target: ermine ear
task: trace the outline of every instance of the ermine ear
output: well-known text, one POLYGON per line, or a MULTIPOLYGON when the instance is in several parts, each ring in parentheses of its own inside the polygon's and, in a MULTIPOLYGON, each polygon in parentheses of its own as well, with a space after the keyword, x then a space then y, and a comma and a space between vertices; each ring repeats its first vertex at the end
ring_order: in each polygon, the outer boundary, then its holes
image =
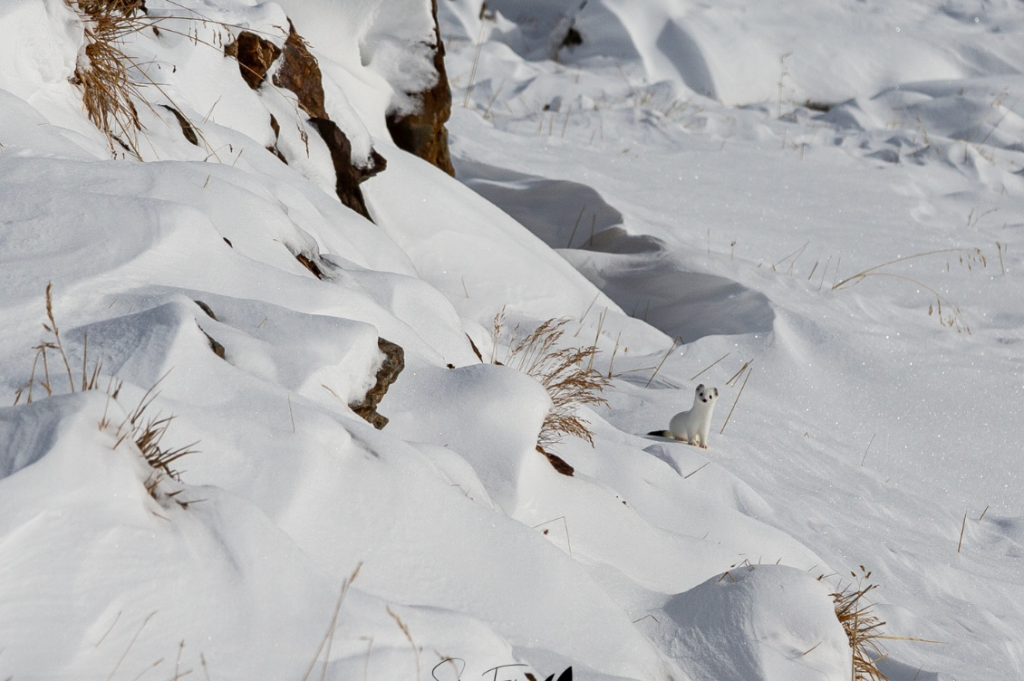
POLYGON ((719 394, 719 392, 717 388, 713 388, 713 393, 715 398, 716 397, 717 398, 719 394))
POLYGON ((703 392, 705 389, 705 385, 703 384, 699 384, 696 389, 697 392, 703 392))

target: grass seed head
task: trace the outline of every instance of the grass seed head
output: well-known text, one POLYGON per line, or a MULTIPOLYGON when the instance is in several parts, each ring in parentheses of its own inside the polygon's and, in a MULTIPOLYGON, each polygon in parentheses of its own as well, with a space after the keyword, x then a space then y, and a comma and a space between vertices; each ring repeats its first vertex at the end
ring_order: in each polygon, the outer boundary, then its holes
POLYGON ((879 585, 867 583, 872 573, 863 566, 859 566, 860 574, 851 571, 852 583, 830 595, 833 599, 837 618, 844 629, 849 640, 852 654, 853 681, 888 681, 888 677, 878 669, 877 662, 887 656, 879 641, 884 637, 880 628, 886 624, 873 611, 874 605, 865 597, 879 585))
POLYGON ((137 134, 143 128, 132 99, 144 99, 139 92, 141 84, 133 74, 134 65, 122 48, 124 38, 140 29, 139 15, 143 6, 140 0, 65 0, 66 4, 78 14, 84 24, 85 46, 79 58, 72 82, 82 88, 84 107, 89 118, 106 136, 112 152, 116 149, 115 142, 138 157, 137 134))
POLYGON ((581 438, 593 445, 593 438, 588 421, 579 415, 579 407, 590 404, 608 404, 601 394, 610 381, 592 368, 592 359, 598 351, 595 345, 587 347, 559 347, 568 319, 548 319, 529 334, 521 335, 518 325, 511 330, 507 351, 503 360, 498 359, 498 349, 505 330, 505 320, 503 311, 495 316, 492 332, 493 348, 491 362, 512 367, 534 378, 545 388, 553 404, 545 418, 537 440, 542 449, 559 443, 565 435, 581 438))
MULTIPOLYGON (((124 441, 130 439, 135 443, 152 472, 145 484, 147 491, 156 498, 160 482, 168 478, 180 482, 180 472, 174 465, 183 457, 196 452, 193 448, 196 443, 173 449, 163 446, 162 441, 174 417, 151 416, 150 407, 158 395, 157 390, 162 378, 142 396, 137 405, 117 428, 115 449, 124 441)), ((18 405, 24 395, 27 404, 33 402, 33 387, 37 384, 46 391, 46 397, 52 397, 56 392, 50 377, 47 350, 60 357, 67 372, 69 393, 85 392, 99 389, 103 360, 97 359, 89 368, 87 332, 83 334, 83 354, 80 377, 77 381, 72 373, 71 366, 53 310, 52 282, 46 287, 45 300, 47 322, 43 322, 43 329, 53 338, 42 342, 33 348, 36 352, 28 382, 16 391, 14 405, 18 405), (37 378, 37 370, 41 363, 43 379, 37 378)), ((123 384, 120 380, 110 377, 106 389, 109 401, 117 401, 123 384)), ((110 426, 106 411, 99 425, 103 429, 110 426)), ((187 502, 177 501, 186 508, 187 502)), ((167 496, 172 498, 176 492, 167 496)))

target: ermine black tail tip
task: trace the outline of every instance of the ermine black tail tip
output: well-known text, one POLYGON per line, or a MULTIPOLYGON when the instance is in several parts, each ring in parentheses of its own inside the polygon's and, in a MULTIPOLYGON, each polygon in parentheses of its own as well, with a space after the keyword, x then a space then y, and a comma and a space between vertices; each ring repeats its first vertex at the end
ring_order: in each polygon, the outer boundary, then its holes
POLYGON ((646 435, 663 437, 667 438, 671 438, 672 436, 670 432, 666 430, 659 430, 657 431, 651 431, 646 435))

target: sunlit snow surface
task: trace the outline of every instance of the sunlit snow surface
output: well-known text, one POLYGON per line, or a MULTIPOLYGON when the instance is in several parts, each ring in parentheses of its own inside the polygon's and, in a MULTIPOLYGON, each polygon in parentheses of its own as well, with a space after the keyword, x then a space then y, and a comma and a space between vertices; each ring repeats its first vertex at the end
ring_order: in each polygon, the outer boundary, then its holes
POLYGON ((742 2, 493 0, 438 0, 455 110, 449 126, 458 182, 399 150, 387 138, 384 113, 409 106, 402 92, 425 83, 416 58, 433 36, 428 1, 147 2, 188 30, 134 35, 128 47, 162 85, 152 103, 172 102, 203 130, 203 145, 191 146, 166 108, 140 106, 143 163, 111 155, 71 83, 83 29, 61 0, 8 0, 0 5, 0 480, 0 679, 506 679, 544 678, 571 665, 579 679, 848 680, 848 650, 828 593, 866 566, 885 635, 939 642, 888 640, 882 669, 895 681, 1012 679, 1024 675, 1024 479, 1018 439, 1022 400, 1024 165, 1024 7, 1006 2, 742 2), (509 329, 567 316, 567 341, 601 348, 595 368, 613 376, 606 407, 588 410, 596 446, 569 438, 555 449, 577 472, 562 477, 533 447, 548 401, 536 383, 511 368, 479 364, 467 335, 489 359, 491 319, 504 308, 509 329), (250 90, 217 46, 227 33, 248 27, 281 42, 287 15, 321 61, 328 110, 364 159, 372 145, 388 159, 388 170, 362 185, 374 225, 338 203, 328 154, 285 90, 250 90), (152 416, 175 416, 165 444, 199 450, 179 461, 183 479, 147 494, 150 473, 117 429, 158 381, 152 416), (720 388, 708 451, 644 435, 690 406, 697 382, 720 388), (407 366, 378 409, 391 423, 379 432, 351 412, 379 367, 378 335, 403 346, 407 366), (51 398, 37 381, 31 403, 10 407, 45 339, 47 282, 70 367, 47 351, 51 398), (102 358, 101 387, 125 381, 116 401, 101 391, 71 395, 67 382, 102 358), (288 166, 269 153, 271 112, 280 122, 288 166), (874 270, 861 283, 832 286, 890 260, 954 248, 874 270), (294 256, 318 258, 324 279, 316 279, 294 256), (360 569, 335 619, 339 591, 358 565, 360 569), (583 44, 559 47, 571 25, 583 44))

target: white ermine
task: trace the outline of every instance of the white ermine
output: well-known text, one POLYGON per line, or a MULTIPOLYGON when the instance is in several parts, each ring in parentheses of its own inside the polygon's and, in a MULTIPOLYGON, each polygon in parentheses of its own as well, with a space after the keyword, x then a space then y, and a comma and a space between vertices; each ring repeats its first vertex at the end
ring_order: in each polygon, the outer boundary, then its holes
POLYGON ((690 410, 676 414, 670 421, 669 430, 653 431, 647 434, 677 439, 702 448, 707 448, 708 439, 713 409, 719 394, 717 388, 708 388, 703 384, 699 384, 695 391, 694 405, 690 410))

